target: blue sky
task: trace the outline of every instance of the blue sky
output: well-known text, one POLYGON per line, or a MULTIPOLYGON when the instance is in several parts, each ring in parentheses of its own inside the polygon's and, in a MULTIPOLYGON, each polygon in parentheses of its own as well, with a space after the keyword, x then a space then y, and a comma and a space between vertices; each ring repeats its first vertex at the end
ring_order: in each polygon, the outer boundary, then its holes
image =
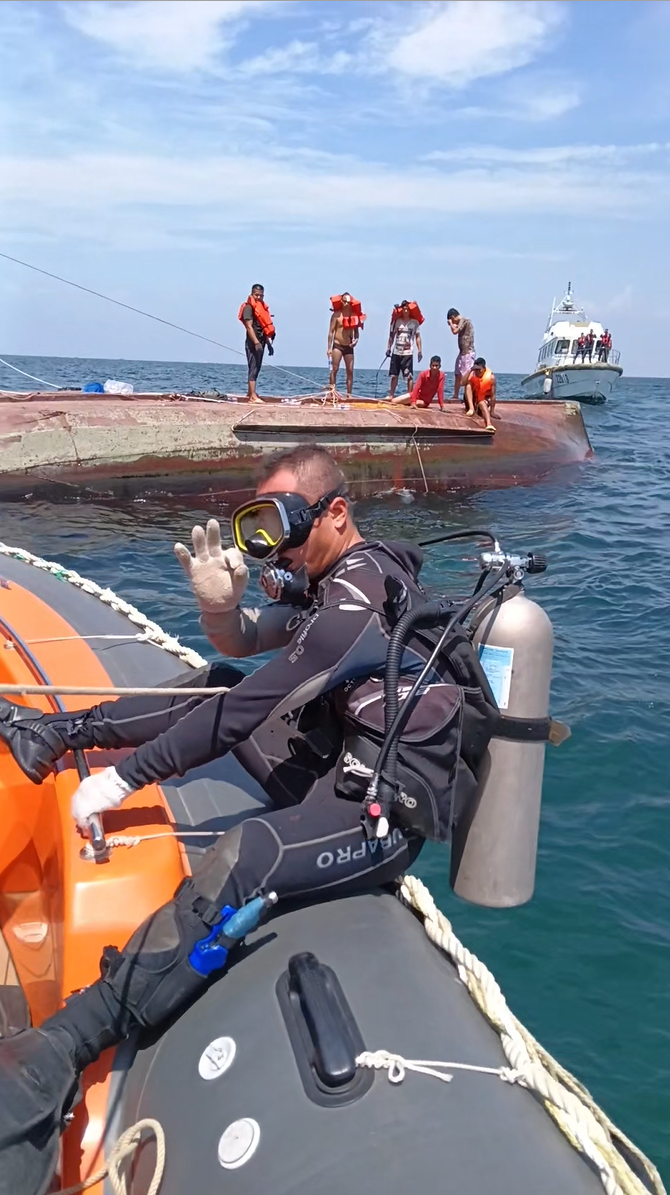
MULTIPOLYGON (((667 263, 670 186, 670 4, 663 0, 452 0, 92 0, 5 0, 0 6, 0 249, 241 348, 237 309, 253 281, 262 280, 278 327, 277 363, 324 365, 329 294, 350 288, 369 313, 358 362, 376 369, 384 352, 390 307, 403 296, 418 299, 426 316, 424 347, 452 361, 455 341, 446 333, 445 312, 452 304, 474 319, 478 349, 499 372, 531 368, 552 298, 569 280, 591 315, 610 325, 628 375, 669 375, 670 285, 667 263)), ((0 353, 204 360, 237 359, 0 260, 0 353)))

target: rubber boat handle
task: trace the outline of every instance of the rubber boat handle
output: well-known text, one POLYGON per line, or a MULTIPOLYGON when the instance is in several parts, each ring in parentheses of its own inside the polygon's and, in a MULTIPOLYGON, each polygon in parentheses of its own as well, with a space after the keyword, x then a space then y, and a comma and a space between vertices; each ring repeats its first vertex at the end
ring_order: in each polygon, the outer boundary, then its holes
POLYGON ((357 1043, 351 1031, 350 1019, 351 1015, 336 977, 330 968, 322 964, 312 953, 307 952, 292 957, 289 962, 288 971, 291 997, 298 1003, 311 1042, 312 1052, 312 1065, 322 1083, 331 1088, 352 1082, 356 1074, 357 1043))
MULTIPOLYGON (((88 821, 88 832, 91 849, 94 857, 94 861, 99 862, 105 861, 109 855, 109 850, 99 814, 93 814, 88 821)), ((91 775, 84 752, 80 750, 73 750, 74 758, 80 782, 91 775)))

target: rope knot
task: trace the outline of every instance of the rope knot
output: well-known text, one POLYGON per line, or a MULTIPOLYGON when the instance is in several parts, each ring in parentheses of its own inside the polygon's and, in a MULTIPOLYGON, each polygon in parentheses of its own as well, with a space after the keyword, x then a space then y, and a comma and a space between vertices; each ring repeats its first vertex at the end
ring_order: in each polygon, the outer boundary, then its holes
POLYGON ((374 1052, 366 1051, 357 1057, 356 1062, 358 1066, 379 1070, 384 1069, 388 1071, 388 1078, 389 1082, 396 1084, 404 1080, 406 1073, 406 1060, 402 1057, 382 1049, 374 1052))

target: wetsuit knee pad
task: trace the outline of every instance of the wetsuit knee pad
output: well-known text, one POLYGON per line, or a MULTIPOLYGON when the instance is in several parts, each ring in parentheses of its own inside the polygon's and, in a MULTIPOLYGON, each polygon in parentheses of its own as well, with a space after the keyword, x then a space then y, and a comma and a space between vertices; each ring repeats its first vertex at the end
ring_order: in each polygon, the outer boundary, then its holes
POLYGON ((172 901, 162 907, 141 925, 121 952, 114 947, 104 949, 101 974, 104 984, 110 988, 115 998, 137 1023, 145 1027, 157 1027, 184 1003, 199 993, 207 981, 191 967, 189 956, 196 943, 206 937, 216 920, 217 910, 205 907, 207 903, 198 896, 190 879, 183 883, 172 901))

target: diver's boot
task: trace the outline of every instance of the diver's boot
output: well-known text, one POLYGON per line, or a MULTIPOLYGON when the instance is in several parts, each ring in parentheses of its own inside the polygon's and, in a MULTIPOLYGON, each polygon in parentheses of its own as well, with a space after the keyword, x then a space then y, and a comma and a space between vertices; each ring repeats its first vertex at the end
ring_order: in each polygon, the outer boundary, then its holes
POLYGON ((64 1118, 76 1099, 78 1084, 77 1077, 69 1051, 67 1034, 30 1029, 0 1040, 0 1195, 43 1195, 47 1191, 58 1159, 59 1138, 64 1118))
POLYGON ((95 710, 58 714, 41 714, 29 708, 15 704, 0 697, 0 738, 9 748, 14 758, 26 775, 36 784, 41 784, 48 774, 54 771, 56 762, 69 750, 91 748, 95 745, 91 725, 95 710))
POLYGON ((153 914, 132 936, 123 951, 106 947, 101 962, 101 979, 68 999, 63 1008, 36 1029, 25 1030, 13 1037, 0 1039, 0 1195, 46 1195, 58 1157, 58 1139, 79 1096, 79 1077, 87 1065, 97 1060, 103 1051, 122 1042, 133 1029, 156 1028, 202 991, 208 982, 188 961, 195 944, 205 938, 216 915, 186 880, 173 900, 153 914))
POLYGON ((58 1137, 77 1098, 79 1077, 86 1066, 98 1059, 104 1050, 120 1043, 134 1029, 156 1029, 167 1022, 205 989, 210 979, 191 963, 192 952, 222 921, 222 908, 230 901, 238 907, 245 901, 232 873, 239 860, 243 825, 229 831, 208 854, 196 876, 183 880, 173 899, 147 918, 121 950, 106 946, 101 961, 101 979, 69 998, 64 1007, 37 1029, 25 1030, 11 1038, 0 1039, 0 1195, 46 1195, 58 1153, 58 1137))

